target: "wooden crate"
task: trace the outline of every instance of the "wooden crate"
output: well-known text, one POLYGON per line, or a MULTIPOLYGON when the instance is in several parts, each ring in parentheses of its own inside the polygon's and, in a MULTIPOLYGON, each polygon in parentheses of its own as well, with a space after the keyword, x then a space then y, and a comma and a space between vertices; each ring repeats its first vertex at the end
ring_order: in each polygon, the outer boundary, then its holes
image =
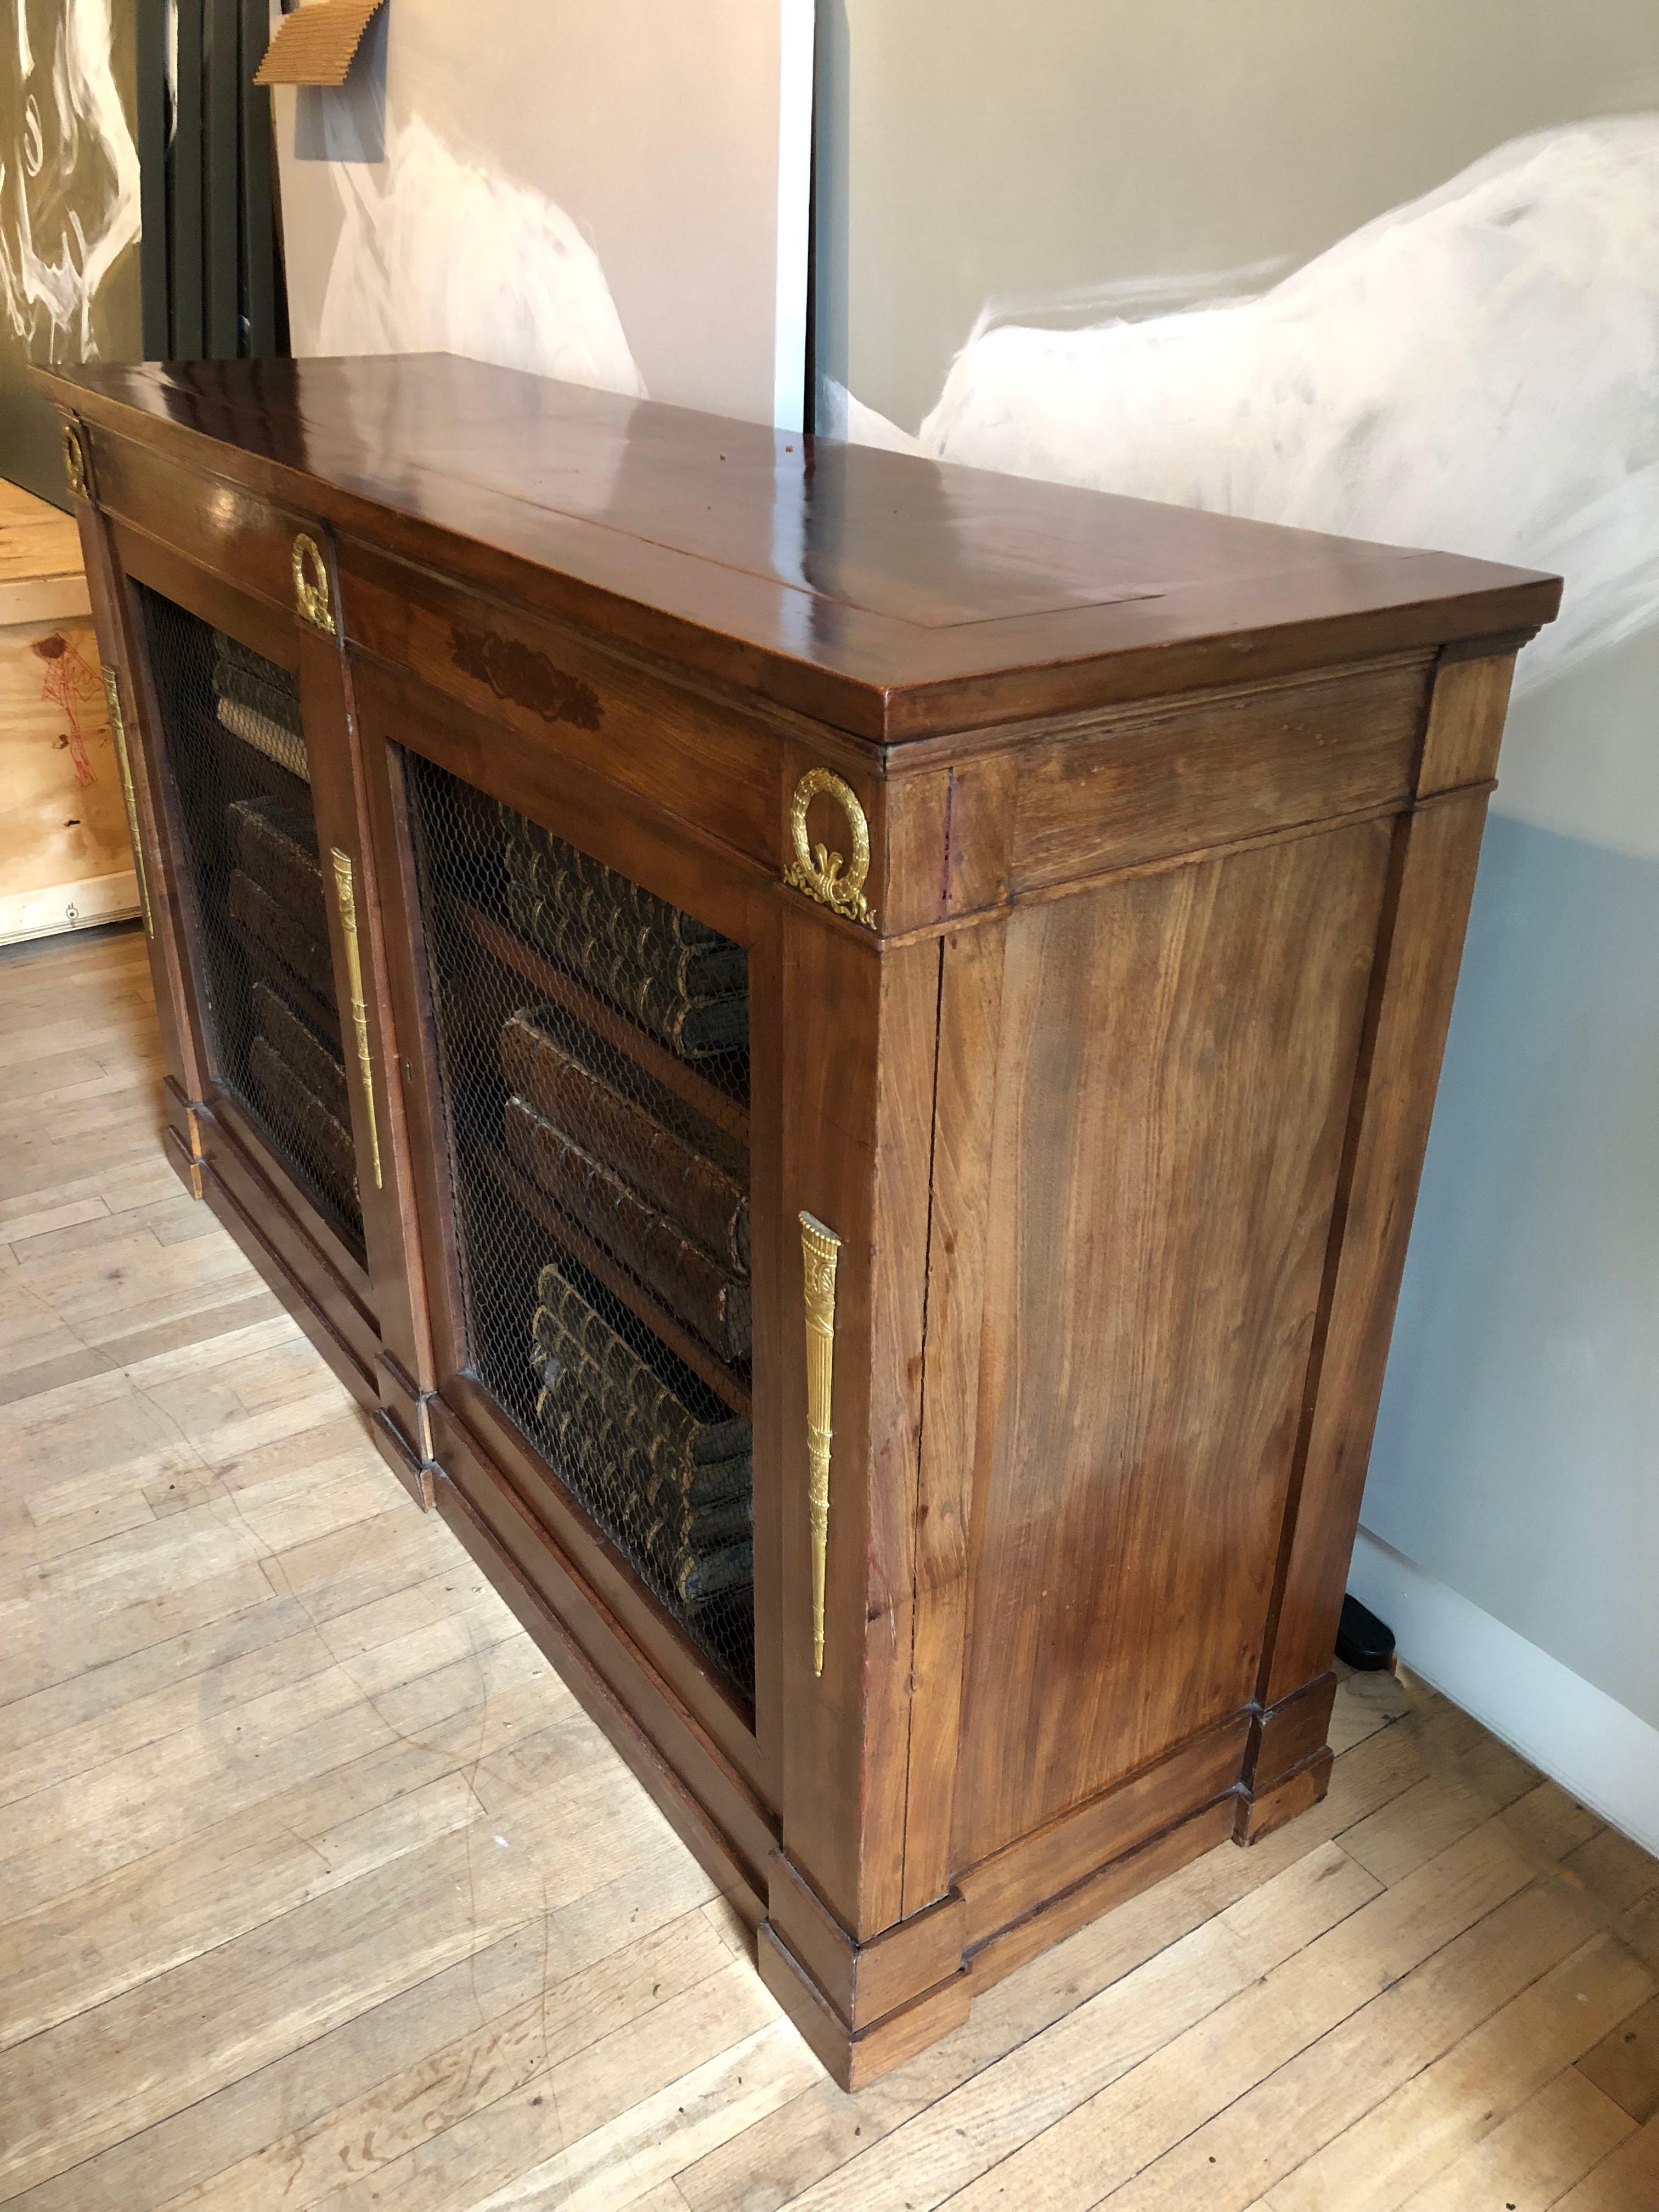
POLYGON ((115 748, 112 741, 76 526, 73 520, 10 483, 0 483, 0 944, 136 915, 138 899, 115 748))

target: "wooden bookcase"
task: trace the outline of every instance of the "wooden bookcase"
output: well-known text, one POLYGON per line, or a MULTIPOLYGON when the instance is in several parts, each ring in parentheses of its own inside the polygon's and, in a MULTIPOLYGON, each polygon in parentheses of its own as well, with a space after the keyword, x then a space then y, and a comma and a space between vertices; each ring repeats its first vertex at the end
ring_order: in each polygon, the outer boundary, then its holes
POLYGON ((761 1972, 841 2081, 862 2083, 962 2021, 975 1992, 1060 1936, 1228 1836, 1247 1844, 1323 1794, 1335 1628, 1515 652, 1558 605, 1554 580, 844 448, 441 358, 97 368, 52 374, 102 647, 125 720, 149 891, 172 1152, 357 1395, 412 1497, 447 1518, 756 1929, 761 1972), (708 1304, 624 1230, 641 1173, 604 1131, 642 1111, 742 1193, 745 1243, 708 1304), (653 1006, 617 916, 644 914, 650 960, 746 975, 745 1048, 698 1054, 653 1006), (520 1103, 502 1036, 522 1012, 532 1059, 581 1091, 588 1154, 520 1103), (714 1569, 690 1529, 750 1528, 714 1569))

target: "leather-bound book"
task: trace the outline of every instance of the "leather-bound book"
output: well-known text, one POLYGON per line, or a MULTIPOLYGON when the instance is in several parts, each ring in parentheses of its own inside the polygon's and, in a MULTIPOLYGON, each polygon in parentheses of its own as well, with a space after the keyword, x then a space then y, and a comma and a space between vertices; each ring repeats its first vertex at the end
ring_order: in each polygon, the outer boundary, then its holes
POLYGON ((305 781, 310 781, 297 687, 286 671, 222 632, 215 631, 212 679, 217 719, 224 728, 305 781))
POLYGON ((752 1436, 749 1423, 732 1418, 707 1421, 696 1416, 596 1312, 555 1266, 541 1271, 530 1356, 541 1386, 536 1413, 553 1459, 586 1504, 684 1601, 712 1595, 721 1583, 707 1580, 706 1561, 724 1559, 720 1573, 736 1573, 732 1555, 748 1540, 744 1517, 750 1511, 752 1436))
POLYGON ((334 1001, 334 967, 325 938, 319 938, 242 870, 232 866, 229 893, 226 901, 231 919, 263 952, 272 956, 327 1005, 334 1001))
POLYGON ((688 1510, 669 1487, 669 1510, 653 1510, 653 1498, 663 1494, 662 1486, 641 1479, 641 1454, 629 1448, 627 1432, 593 1364, 572 1347, 550 1364, 555 1371, 538 1401, 538 1419, 553 1462, 578 1497, 647 1571, 685 1606, 738 1586, 752 1578, 752 1509, 748 1493, 706 1509, 688 1510))
POLYGON ((311 1028, 270 983, 260 979, 253 983, 251 995, 256 1024, 261 1035, 343 1127, 350 1129, 350 1105, 345 1067, 338 1054, 311 1028))
POLYGON ((647 1526, 652 1532, 660 1532, 662 1540, 687 1553, 702 1557, 752 1537, 752 1498, 746 1493, 718 1504, 696 1509, 688 1508, 678 1497, 671 1497, 665 1510, 652 1515, 647 1526))
POLYGON ((730 1413, 722 1419, 699 1416, 690 1410, 675 1388, 664 1382, 653 1368, 617 1334, 554 1264, 544 1267, 538 1279, 538 1308, 544 1310, 562 1336, 578 1344, 606 1373, 613 1387, 625 1394, 635 1416, 647 1425, 653 1442, 661 1443, 665 1452, 693 1467, 705 1467, 751 1451, 753 1433, 748 1421, 730 1413))
POLYGON ((230 876, 227 904, 232 921, 261 952, 274 956, 328 1006, 334 1001, 334 983, 331 954, 325 934, 320 937, 239 867, 230 876))
POLYGON ((628 972, 650 973, 690 997, 717 997, 746 990, 748 958, 744 948, 565 847, 562 856, 549 850, 555 840, 538 844, 523 834, 507 840, 502 858, 508 877, 535 895, 548 910, 547 927, 568 932, 572 942, 594 947, 628 972))
POLYGON ((216 696, 221 704, 236 704, 259 716, 290 737, 302 737, 298 701, 256 673, 240 665, 216 661, 213 678, 216 696))
POLYGON ((613 923, 632 922, 685 946, 729 943, 710 926, 656 896, 638 883, 610 869, 501 803, 500 810, 504 866, 549 896, 568 895, 572 889, 585 908, 587 927, 595 934, 605 934, 613 923))
POLYGON ((534 1009, 520 1009, 511 1016, 501 1032, 501 1063, 508 1088, 589 1153, 601 1161, 653 1207, 671 1218, 690 1240, 734 1273, 747 1275, 750 1259, 750 1202, 747 1192, 728 1171, 584 1064, 549 1030, 548 1018, 534 1009))
POLYGON ((699 1417, 595 1311, 555 1266, 542 1269, 532 1332, 532 1357, 545 1388, 553 1388, 560 1368, 585 1361, 592 1370, 616 1420, 658 1476, 666 1474, 699 1503, 731 1493, 729 1485, 748 1475, 753 1435, 749 1422, 734 1416, 712 1420, 699 1417))
POLYGON ((216 629, 213 632, 214 663, 212 680, 216 696, 241 700, 276 721, 293 736, 303 737, 303 725, 297 684, 289 672, 227 633, 216 629))
POLYGON ((653 1510, 666 1510, 672 1502, 678 1510, 708 1509, 738 1497, 747 1498, 752 1491, 752 1455, 746 1449, 726 1457, 696 1464, 677 1462, 662 1466, 652 1465, 649 1470, 650 1494, 653 1510))
POLYGON ((747 1540, 703 1556, 673 1549, 665 1557, 653 1557, 653 1562, 670 1582, 677 1597, 685 1606, 753 1583, 753 1542, 747 1540))
POLYGON ((609 1250, 724 1359, 740 1366, 750 1357, 752 1334, 750 1285, 687 1239, 675 1221, 651 1207, 617 1176, 515 1095, 505 1105, 504 1133, 507 1155, 570 1216, 609 1250))
POLYGON ((619 1425, 605 1418, 601 1400, 592 1394, 597 1370, 577 1359, 544 1389, 538 1415, 550 1459, 572 1490, 641 1566, 685 1606, 735 1588, 752 1576, 752 1513, 748 1495, 698 1511, 652 1512, 648 1491, 637 1481, 637 1457, 627 1451, 619 1425))
POLYGON ((257 1035, 249 1049, 249 1068, 258 1102, 273 1133, 313 1173, 320 1185, 348 1214, 356 1217, 359 1206, 356 1187, 355 1147, 349 1128, 342 1125, 289 1063, 279 1056, 266 1036, 257 1035))
POLYGON ((726 984, 731 963, 725 948, 677 951, 672 973, 642 966, 636 957, 584 933, 573 911, 537 894, 530 885, 514 878, 508 884, 508 915, 521 934, 639 1023, 682 1058, 693 1060, 747 1049, 746 955, 736 948, 744 963, 740 988, 704 994, 699 987, 704 977, 694 963, 720 963, 722 974, 712 979, 726 984))
POLYGON ((234 801, 226 812, 238 866, 277 902, 315 935, 325 939, 327 931, 323 878, 313 830, 300 811, 269 796, 234 801))

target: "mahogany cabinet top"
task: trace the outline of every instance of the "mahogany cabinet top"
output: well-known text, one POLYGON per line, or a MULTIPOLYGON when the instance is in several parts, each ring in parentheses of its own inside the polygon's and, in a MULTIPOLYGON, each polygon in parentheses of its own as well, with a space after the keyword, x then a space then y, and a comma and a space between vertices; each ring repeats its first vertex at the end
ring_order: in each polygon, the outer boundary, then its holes
POLYGON ((1556 611, 1557 580, 1462 557, 1370 544, 781 432, 441 355, 94 367, 36 373, 60 407, 173 458, 479 587, 881 744, 1462 640, 1528 632, 1556 611))

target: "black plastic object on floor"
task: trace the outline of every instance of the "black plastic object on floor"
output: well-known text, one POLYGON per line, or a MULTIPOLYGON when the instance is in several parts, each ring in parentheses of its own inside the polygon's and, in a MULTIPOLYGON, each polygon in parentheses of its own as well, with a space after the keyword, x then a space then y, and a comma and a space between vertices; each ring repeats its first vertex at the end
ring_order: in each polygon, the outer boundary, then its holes
POLYGON ((1344 1595, 1336 1644, 1337 1656, 1358 1671, 1379 1671, 1390 1668, 1395 1653, 1393 1630, 1351 1595, 1344 1595))

